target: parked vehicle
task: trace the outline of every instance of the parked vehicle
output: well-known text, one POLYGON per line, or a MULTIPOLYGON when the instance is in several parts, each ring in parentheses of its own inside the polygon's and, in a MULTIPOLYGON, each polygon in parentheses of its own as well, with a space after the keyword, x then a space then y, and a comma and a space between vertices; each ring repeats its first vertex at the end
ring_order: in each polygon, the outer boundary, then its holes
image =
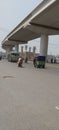
POLYGON ((9 53, 7 59, 9 60, 7 61, 13 62, 17 62, 20 55, 18 52, 13 52, 13 51, 9 53))
POLYGON ((36 57, 35 57, 33 61, 34 67, 41 68, 45 68, 45 56, 38 56, 36 57))

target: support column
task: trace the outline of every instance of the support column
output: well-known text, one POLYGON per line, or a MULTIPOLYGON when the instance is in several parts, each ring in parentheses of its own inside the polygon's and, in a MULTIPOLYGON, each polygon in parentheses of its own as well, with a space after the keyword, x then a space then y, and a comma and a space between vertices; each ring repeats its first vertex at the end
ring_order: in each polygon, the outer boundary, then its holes
POLYGON ((33 46, 33 57, 35 57, 36 47, 37 46, 33 46))
POLYGON ((19 52, 19 44, 16 44, 15 47, 15 51, 18 52, 19 52))
POLYGON ((27 63, 28 59, 27 51, 28 45, 25 45, 25 63, 27 63))
POLYGON ((12 46, 11 46, 7 48, 6 51, 6 58, 7 58, 9 53, 10 53, 11 50, 12 52, 12 46))
POLYGON ((45 34, 41 35, 40 44, 40 56, 47 56, 48 43, 48 35, 43 35, 45 34))
POLYGON ((41 39, 40 39, 40 56, 44 56, 42 57, 42 66, 43 66, 43 68, 45 68, 45 63, 46 63, 47 49, 48 49, 48 35, 45 35, 43 34, 43 35, 41 35, 41 39), (44 57, 45 56, 45 57, 44 57), (44 62, 43 62, 44 61, 44 62))
POLYGON ((23 51, 23 46, 21 46, 21 54, 22 58, 24 54, 23 51))

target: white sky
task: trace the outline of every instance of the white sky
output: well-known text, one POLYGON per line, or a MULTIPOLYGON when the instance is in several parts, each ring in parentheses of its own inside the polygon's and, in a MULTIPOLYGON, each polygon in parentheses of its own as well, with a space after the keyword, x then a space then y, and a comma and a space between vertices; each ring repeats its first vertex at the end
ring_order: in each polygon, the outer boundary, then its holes
MULTIPOLYGON (((12 30, 13 29, 28 15, 42 0, 0 0, 0 51, 4 50, 1 48, 1 43, 2 41, 8 33, 10 33, 12 30)), ((59 54, 59 36, 51 36, 53 37, 49 37, 49 46, 48 53, 51 54, 59 54)), ((38 53, 39 51, 39 47, 40 39, 38 39, 33 41, 28 45, 31 46, 36 46, 38 53)))

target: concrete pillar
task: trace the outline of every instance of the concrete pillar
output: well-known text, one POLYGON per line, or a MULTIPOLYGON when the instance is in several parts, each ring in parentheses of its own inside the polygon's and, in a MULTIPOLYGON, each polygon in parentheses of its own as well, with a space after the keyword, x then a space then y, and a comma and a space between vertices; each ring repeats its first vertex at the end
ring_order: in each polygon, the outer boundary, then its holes
POLYGON ((24 53, 23 55, 23 46, 21 46, 21 55, 23 58, 24 53))
MULTIPOLYGON (((42 64, 45 69, 46 56, 47 56, 48 43, 48 35, 41 34, 43 35, 41 35, 40 44, 40 56, 45 56, 44 64, 44 66, 42 61, 42 64)), ((43 59, 44 59, 44 58, 43 57, 43 59)))
POLYGON ((12 47, 8 47, 6 50, 6 51, 8 54, 11 50, 12 52, 12 47))
POLYGON ((28 45, 25 45, 25 63, 27 63, 28 59, 28 55, 27 51, 28 45))
POLYGON ((15 51, 18 52, 19 52, 19 44, 16 44, 15 47, 15 51))
POLYGON ((35 57, 36 47, 35 45, 33 48, 33 57, 35 57))
POLYGON ((48 35, 41 34, 43 35, 41 35, 40 44, 40 55, 43 56, 47 56, 48 43, 48 35))
POLYGON ((11 46, 7 48, 6 51, 6 58, 7 58, 9 53, 10 53, 11 50, 12 52, 12 46, 11 46))
POLYGON ((29 57, 28 57, 30 61, 31 59, 31 47, 29 47, 29 57))

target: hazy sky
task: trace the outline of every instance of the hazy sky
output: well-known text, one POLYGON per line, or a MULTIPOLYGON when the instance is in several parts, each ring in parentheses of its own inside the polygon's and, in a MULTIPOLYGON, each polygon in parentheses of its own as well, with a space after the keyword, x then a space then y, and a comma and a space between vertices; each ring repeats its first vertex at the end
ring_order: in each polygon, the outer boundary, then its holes
MULTIPOLYGON (((1 47, 1 42, 10 31, 12 31, 12 29, 14 29, 28 14, 43 0, 0 0, 0 51, 2 50, 1 47)), ((49 40, 49 46, 48 53, 51 54, 56 54, 54 55, 59 54, 59 36, 53 36, 55 37, 50 37, 49 40)), ((36 45, 37 49, 38 52, 39 50, 39 44, 40 40, 38 39, 34 41, 33 41, 28 45, 30 46, 34 46, 34 44, 36 45)))

